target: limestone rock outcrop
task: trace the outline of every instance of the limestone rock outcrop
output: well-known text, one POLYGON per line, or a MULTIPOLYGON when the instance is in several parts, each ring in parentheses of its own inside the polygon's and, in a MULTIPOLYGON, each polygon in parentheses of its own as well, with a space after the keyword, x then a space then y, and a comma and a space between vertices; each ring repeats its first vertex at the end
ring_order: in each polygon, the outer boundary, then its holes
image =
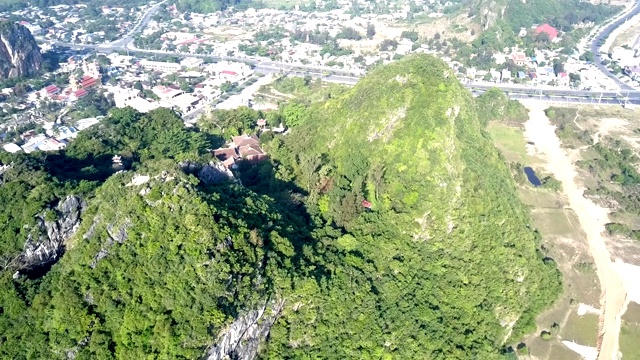
POLYGON ((43 58, 35 39, 31 33, 25 26, 15 23, 3 20, 0 24, 0 79, 31 76, 39 72, 42 67, 43 58))

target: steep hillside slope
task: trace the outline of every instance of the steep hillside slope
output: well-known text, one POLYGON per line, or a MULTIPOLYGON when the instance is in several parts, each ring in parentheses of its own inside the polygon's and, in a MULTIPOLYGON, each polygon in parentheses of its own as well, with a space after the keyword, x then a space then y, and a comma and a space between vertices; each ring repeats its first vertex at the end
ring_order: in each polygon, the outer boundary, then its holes
POLYGON ((266 201, 239 188, 204 193, 194 186, 199 182, 166 163, 161 167, 168 169, 159 173, 149 169, 138 175, 128 172, 112 176, 98 189, 83 217, 83 222, 75 237, 68 241, 66 254, 42 280, 36 294, 21 292, 28 287, 21 278, 14 286, 6 286, 9 279, 3 278, 2 311, 2 355, 16 358, 28 351, 32 358, 101 358, 138 359, 149 357, 168 358, 200 358, 224 327, 246 309, 262 306, 268 297, 274 275, 279 272, 277 249, 267 258, 269 243, 278 240, 278 246, 287 249, 293 246, 279 234, 286 235, 288 230, 281 228, 280 216, 269 210, 266 201), (26 297, 28 309, 24 311, 26 297))
POLYGON ((533 314, 553 300, 558 289, 557 271, 538 254, 536 240, 506 167, 483 130, 472 97, 459 83, 445 63, 433 57, 417 56, 381 68, 366 77, 343 97, 314 108, 305 124, 292 132, 282 144, 272 142, 270 149, 276 160, 276 174, 294 173, 298 184, 308 192, 308 205, 317 222, 342 231, 339 238, 324 243, 340 260, 332 262, 330 275, 318 291, 329 296, 314 295, 284 317, 283 329, 273 330, 270 345, 274 354, 327 354, 334 351, 341 358, 352 358, 364 353, 374 356, 386 353, 397 358, 412 358, 419 354, 423 358, 491 358, 511 332, 516 336, 531 323, 533 314))

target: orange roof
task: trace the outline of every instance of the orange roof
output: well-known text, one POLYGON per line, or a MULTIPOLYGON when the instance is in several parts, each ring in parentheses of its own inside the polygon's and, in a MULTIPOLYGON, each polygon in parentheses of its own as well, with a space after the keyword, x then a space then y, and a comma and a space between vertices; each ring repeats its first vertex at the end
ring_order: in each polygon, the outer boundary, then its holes
POLYGON ((554 40, 558 35, 558 30, 548 24, 544 24, 539 26, 538 26, 535 31, 536 35, 539 35, 540 33, 544 33, 548 34, 549 38, 549 39, 554 40))

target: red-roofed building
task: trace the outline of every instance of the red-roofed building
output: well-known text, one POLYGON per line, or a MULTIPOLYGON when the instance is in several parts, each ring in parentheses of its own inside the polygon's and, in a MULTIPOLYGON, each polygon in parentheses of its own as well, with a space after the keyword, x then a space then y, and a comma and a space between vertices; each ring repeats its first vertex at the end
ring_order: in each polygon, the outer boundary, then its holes
POLYGON ((542 24, 544 25, 539 25, 535 30, 536 37, 542 33, 546 33, 551 41, 555 40, 558 36, 558 30, 548 24, 542 24))
POLYGON ((44 88, 46 95, 50 97, 60 92, 60 89, 55 85, 50 85, 44 88))
POLYGON ((81 80, 80 82, 83 89, 87 89, 95 86, 98 84, 98 80, 89 76, 84 76, 81 80))
POLYGON ((73 96, 77 99, 79 99, 87 95, 88 93, 87 91, 83 89, 76 90, 78 91, 73 92, 73 96))
POLYGON ((516 52, 511 55, 512 60, 516 65, 523 66, 527 64, 528 63, 528 59, 526 55, 524 53, 520 52, 516 52))
POLYGON ((228 70, 224 70, 219 73, 223 75, 237 76, 238 74, 236 72, 228 70))

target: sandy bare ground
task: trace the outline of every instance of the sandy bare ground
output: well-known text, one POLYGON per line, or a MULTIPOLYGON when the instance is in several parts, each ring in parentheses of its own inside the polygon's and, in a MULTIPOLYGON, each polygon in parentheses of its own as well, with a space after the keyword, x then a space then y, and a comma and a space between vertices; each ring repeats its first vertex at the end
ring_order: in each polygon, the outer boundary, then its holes
POLYGON ((569 206, 574 210, 587 237, 590 252, 594 260, 602 291, 601 301, 600 332, 598 342, 598 360, 605 360, 618 359, 618 340, 621 322, 621 317, 626 309, 627 295, 623 281, 616 270, 612 261, 604 238, 602 234, 605 229, 605 224, 609 222, 607 210, 602 208, 583 196, 584 188, 578 186, 576 179, 576 168, 566 151, 562 149, 560 141, 555 133, 555 128, 546 116, 544 112, 545 107, 538 103, 532 103, 522 102, 529 109, 529 119, 525 125, 525 138, 535 144, 529 148, 546 161, 546 170, 563 183, 563 192, 567 199, 569 206))

